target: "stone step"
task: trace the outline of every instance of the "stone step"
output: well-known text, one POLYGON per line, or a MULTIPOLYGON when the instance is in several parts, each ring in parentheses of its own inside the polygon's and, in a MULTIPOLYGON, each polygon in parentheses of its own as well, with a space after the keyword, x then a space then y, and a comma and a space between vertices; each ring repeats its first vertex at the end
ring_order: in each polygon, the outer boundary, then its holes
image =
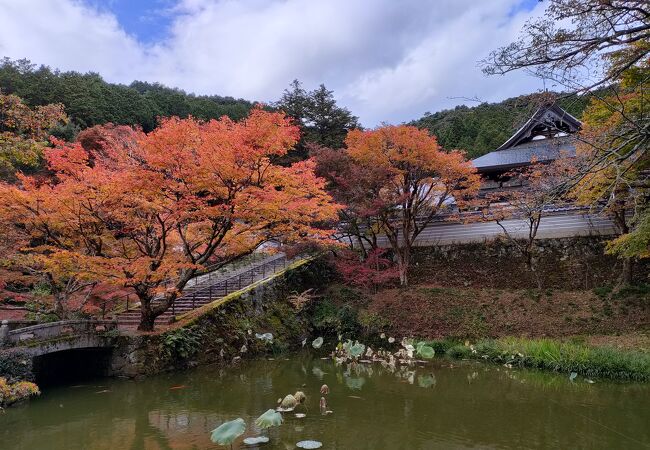
MULTIPOLYGON (((210 279, 204 275, 202 279, 191 286, 186 287, 180 297, 175 301, 174 306, 156 318, 155 325, 169 324, 176 315, 186 313, 252 284, 259 281, 285 267, 285 261, 279 258, 275 263, 266 267, 258 266, 247 269, 243 267, 239 273, 227 274, 210 279)), ((140 310, 131 310, 117 315, 117 320, 121 327, 137 327, 140 320, 140 310)), ((159 301, 154 300, 153 305, 159 304, 159 301)))

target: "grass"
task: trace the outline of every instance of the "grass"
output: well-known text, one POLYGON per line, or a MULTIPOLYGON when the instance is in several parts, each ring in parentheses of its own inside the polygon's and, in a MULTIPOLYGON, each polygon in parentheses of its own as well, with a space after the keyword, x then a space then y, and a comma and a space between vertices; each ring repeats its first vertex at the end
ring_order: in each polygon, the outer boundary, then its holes
POLYGON ((573 342, 562 342, 550 339, 503 338, 496 340, 481 340, 475 346, 456 345, 448 348, 446 352, 448 356, 455 358, 470 359, 483 359, 497 363, 520 367, 532 368, 567 373, 575 372, 585 377, 597 377, 621 380, 650 381, 650 353, 620 350, 608 347, 593 347, 573 342))

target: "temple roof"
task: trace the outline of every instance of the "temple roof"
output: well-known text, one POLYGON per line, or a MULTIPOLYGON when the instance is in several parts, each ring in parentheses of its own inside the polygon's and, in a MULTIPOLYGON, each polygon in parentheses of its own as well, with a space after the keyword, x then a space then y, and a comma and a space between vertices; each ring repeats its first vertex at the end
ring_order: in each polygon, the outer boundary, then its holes
POLYGON ((555 104, 549 104, 538 109, 528 121, 497 149, 472 161, 479 172, 488 172, 503 171, 527 165, 534 159, 541 162, 556 160, 560 155, 575 156, 575 138, 571 135, 577 132, 581 127, 580 121, 555 104))
POLYGON ((534 159, 539 162, 553 161, 563 155, 571 157, 575 155, 575 139, 571 136, 540 140, 534 140, 509 149, 493 151, 471 161, 480 172, 485 172, 507 170, 527 165, 534 159))
POLYGON ((539 108, 528 121, 503 144, 496 150, 502 150, 514 147, 522 143, 529 142, 537 135, 546 135, 550 138, 552 134, 563 133, 571 134, 577 132, 581 127, 581 122, 556 104, 551 104, 539 108))

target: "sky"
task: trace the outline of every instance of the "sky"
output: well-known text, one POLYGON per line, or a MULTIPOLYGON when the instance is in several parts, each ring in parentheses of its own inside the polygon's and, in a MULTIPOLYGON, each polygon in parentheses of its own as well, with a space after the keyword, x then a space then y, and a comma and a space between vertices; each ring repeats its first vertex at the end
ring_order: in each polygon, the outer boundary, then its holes
POLYGON ((462 103, 471 105, 474 98, 490 102, 543 89, 540 81, 523 73, 492 77, 483 76, 478 63, 491 51, 516 39, 525 20, 543 14, 544 4, 533 0, 118 0, 0 0, 0 57, 23 58, 58 69, 97 72, 108 81, 127 84, 134 80, 155 81, 198 94, 214 94, 264 102, 276 101, 294 78, 299 80, 310 90, 323 83, 333 91, 338 102, 352 111, 367 128, 383 123, 400 123, 462 103))

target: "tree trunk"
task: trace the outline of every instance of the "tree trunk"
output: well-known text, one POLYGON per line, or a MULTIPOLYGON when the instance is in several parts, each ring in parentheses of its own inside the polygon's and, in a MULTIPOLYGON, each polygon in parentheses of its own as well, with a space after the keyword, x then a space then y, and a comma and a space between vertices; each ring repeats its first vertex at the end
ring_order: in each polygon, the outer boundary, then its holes
POLYGON ((632 262, 632 258, 626 257, 622 258, 622 264, 623 262, 621 273, 619 279, 619 286, 623 286, 632 284, 633 275, 632 266, 633 266, 632 262))
POLYGON ((543 285, 540 273, 538 272, 535 259, 533 252, 532 247, 528 246, 525 252, 526 264, 529 271, 533 276, 535 280, 538 290, 543 290, 543 285))
POLYGON ((59 319, 63 320, 67 318, 67 313, 64 305, 65 301, 64 296, 60 293, 54 293, 54 313, 59 319))
POLYGON ((154 323, 156 318, 152 309, 151 304, 151 299, 147 298, 140 298, 141 306, 141 317, 140 322, 137 329, 140 331, 153 331, 154 327, 154 323))
POLYGON ((408 274, 409 256, 409 252, 403 247, 400 252, 397 253, 398 267, 400 282, 400 286, 408 286, 408 274))

